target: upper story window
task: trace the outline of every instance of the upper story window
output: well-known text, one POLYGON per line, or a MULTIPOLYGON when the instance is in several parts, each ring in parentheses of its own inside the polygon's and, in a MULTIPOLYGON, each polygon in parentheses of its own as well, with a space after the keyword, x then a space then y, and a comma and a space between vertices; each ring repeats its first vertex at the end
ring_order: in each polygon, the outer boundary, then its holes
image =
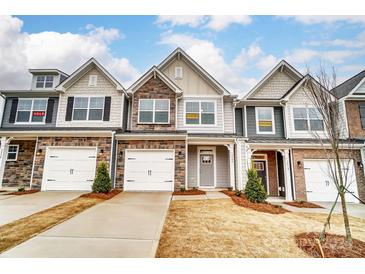
POLYGON ((91 87, 96 87, 97 85, 97 75, 90 75, 89 77, 89 81, 88 85, 91 87))
POLYGON ((138 123, 147 123, 163 124, 167 124, 169 123, 170 101, 169 99, 140 99, 139 102, 138 123))
POLYGON ((294 130, 297 131, 323 131, 324 129, 323 119, 320 114, 317 108, 311 107, 312 108, 302 107, 294 107, 293 110, 294 130))
POLYGON ((19 145, 9 145, 8 148, 7 161, 17 161, 17 158, 19 149, 19 145))
POLYGON ((104 102, 105 98, 103 97, 75 97, 74 99, 73 112, 72 120, 80 121, 84 121, 88 120, 93 121, 101 121, 103 118, 104 102))
POLYGON ((54 77, 53 75, 40 75, 36 77, 36 88, 51 88, 53 87, 54 77))
POLYGON ((365 129, 365 104, 360 103, 359 106, 360 117, 362 129, 365 129))
POLYGON ((185 123, 188 125, 215 125, 216 108, 215 103, 216 102, 202 101, 186 101, 185 104, 185 123))
POLYGON ((175 79, 182 79, 183 77, 183 68, 181 67, 175 67, 175 79))
POLYGON ((274 108, 272 107, 256 107, 256 127, 257 133, 262 134, 275 134, 274 115, 274 108))
POLYGON ((47 99, 37 99, 39 98, 30 99, 26 98, 28 99, 19 99, 16 118, 16 122, 19 123, 44 123, 45 121, 47 105, 47 99))

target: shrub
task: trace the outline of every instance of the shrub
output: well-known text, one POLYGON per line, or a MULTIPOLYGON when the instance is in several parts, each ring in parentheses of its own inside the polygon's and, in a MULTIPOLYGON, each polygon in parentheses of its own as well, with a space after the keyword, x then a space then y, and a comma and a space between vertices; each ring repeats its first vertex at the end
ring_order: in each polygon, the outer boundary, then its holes
POLYGON ((25 187, 23 186, 22 186, 18 188, 18 192, 24 192, 25 191, 25 187))
POLYGON ((265 201, 267 197, 267 194, 264 187, 261 182, 262 178, 258 177, 257 171, 255 169, 251 168, 252 169, 249 169, 247 174, 248 176, 248 180, 245 189, 245 194, 247 198, 250 202, 259 203, 261 203, 265 201))
POLYGON ((112 188, 111 179, 109 175, 108 169, 106 163, 104 162, 100 162, 97 169, 97 173, 92 186, 92 191, 95 193, 106 193, 110 192, 112 188))
POLYGON ((240 197, 242 193, 242 191, 240 190, 236 190, 235 193, 236 196, 240 197))
POLYGON ((180 190, 181 192, 185 192, 186 191, 185 186, 180 186, 180 190))

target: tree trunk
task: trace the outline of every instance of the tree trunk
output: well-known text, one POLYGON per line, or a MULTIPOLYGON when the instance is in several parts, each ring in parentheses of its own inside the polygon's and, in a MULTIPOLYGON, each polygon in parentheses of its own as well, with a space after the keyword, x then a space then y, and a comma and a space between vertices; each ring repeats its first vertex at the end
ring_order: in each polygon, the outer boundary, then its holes
POLYGON ((347 207, 345 197, 345 188, 343 175, 339 155, 337 150, 335 153, 336 161, 336 163, 338 171, 339 185, 338 192, 341 200, 342 212, 344 223, 346 235, 346 239, 349 244, 352 245, 352 237, 351 232, 348 215, 347 211, 347 207))

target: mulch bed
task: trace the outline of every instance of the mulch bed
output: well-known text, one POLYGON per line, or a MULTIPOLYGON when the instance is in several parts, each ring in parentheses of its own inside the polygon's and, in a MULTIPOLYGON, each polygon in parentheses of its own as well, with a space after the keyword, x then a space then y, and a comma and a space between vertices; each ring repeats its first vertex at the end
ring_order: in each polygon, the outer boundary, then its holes
MULTIPOLYGON (((353 243, 352 246, 349 246, 346 241, 345 236, 327 233, 325 240, 321 245, 323 250, 324 258, 365 258, 365 242, 359 240, 353 239, 353 243)), ((322 258, 320 249, 318 245, 319 233, 315 232, 308 233, 302 233, 295 236, 295 239, 298 246, 309 255, 316 258, 322 258)))
POLYGON ((296 207, 301 208, 323 208, 323 207, 314 203, 309 202, 305 201, 285 201, 284 204, 285 204, 296 207))
POLYGON ((123 191, 118 189, 114 189, 107 193, 92 193, 94 192, 83 194, 79 197, 90 198, 94 198, 98 199, 107 200, 112 198, 118 194, 122 192, 123 191))
POLYGON ((202 190, 194 189, 188 189, 190 190, 181 191, 177 191, 173 192, 172 196, 173 195, 202 195, 206 194, 206 192, 202 190))
POLYGON ((31 190, 20 191, 12 192, 4 195, 24 195, 36 193, 40 191, 41 190, 35 189, 31 189, 31 190))
POLYGON ((223 190, 221 192, 231 197, 232 201, 239 206, 240 206, 252 209, 261 212, 273 214, 283 214, 291 211, 285 209, 280 206, 271 204, 266 202, 264 203, 253 203, 248 200, 242 193, 241 196, 237 196, 234 191, 223 190))

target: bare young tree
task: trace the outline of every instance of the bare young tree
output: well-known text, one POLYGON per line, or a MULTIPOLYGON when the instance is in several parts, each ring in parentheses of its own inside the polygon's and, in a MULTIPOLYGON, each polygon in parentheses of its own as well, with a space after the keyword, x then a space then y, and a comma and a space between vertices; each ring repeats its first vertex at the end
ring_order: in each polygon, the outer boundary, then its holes
POLYGON ((352 238, 347 208, 345 195, 348 191, 349 186, 352 182, 348 179, 350 168, 350 161, 350 157, 343 158, 346 152, 350 153, 351 149, 349 140, 347 143, 342 140, 342 132, 341 123, 344 114, 340 111, 338 99, 328 91, 333 89, 336 85, 336 74, 334 68, 330 76, 321 63, 318 74, 313 78, 308 74, 304 89, 307 96, 318 110, 318 113, 323 121, 324 132, 313 132, 313 134, 320 144, 326 156, 328 162, 330 177, 337 190, 337 196, 327 218, 320 236, 320 241, 324 241, 326 230, 330 225, 331 217, 339 197, 340 200, 347 243, 352 245, 352 238), (345 145, 349 146, 343 151, 345 145))

